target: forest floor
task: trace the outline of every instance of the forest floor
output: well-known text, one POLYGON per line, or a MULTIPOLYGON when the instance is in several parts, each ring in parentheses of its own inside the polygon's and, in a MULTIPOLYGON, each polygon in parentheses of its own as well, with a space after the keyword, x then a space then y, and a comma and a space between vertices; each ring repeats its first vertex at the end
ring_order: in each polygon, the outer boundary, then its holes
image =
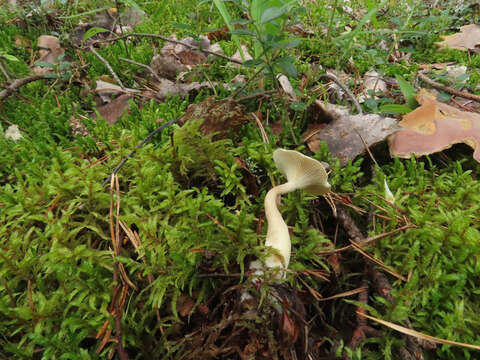
POLYGON ((471 1, 272 0, 54 1, 1 1, 0 11, 0 359, 480 359, 480 44, 479 3, 471 1), (297 151, 325 163, 331 188, 329 193, 315 197, 302 190, 291 191, 276 201, 292 241, 292 253, 285 276, 270 268, 262 276, 249 268, 253 259, 283 258, 265 242, 268 225, 263 201, 270 188, 286 182, 284 169, 278 169, 272 153, 279 148, 297 151))

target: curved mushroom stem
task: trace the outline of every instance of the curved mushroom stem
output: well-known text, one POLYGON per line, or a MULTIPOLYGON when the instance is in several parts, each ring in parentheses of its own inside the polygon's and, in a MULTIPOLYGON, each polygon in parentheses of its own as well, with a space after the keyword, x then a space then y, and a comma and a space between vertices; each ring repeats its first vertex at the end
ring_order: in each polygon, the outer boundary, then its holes
POLYGON ((282 217, 280 212, 277 207, 277 196, 296 190, 296 185, 291 182, 287 182, 269 190, 265 198, 264 202, 266 218, 268 225, 266 240, 265 245, 270 246, 278 251, 281 255, 275 254, 270 256, 265 260, 265 265, 269 268, 279 267, 283 269, 287 269, 290 259, 291 247, 291 243, 288 228, 282 217))

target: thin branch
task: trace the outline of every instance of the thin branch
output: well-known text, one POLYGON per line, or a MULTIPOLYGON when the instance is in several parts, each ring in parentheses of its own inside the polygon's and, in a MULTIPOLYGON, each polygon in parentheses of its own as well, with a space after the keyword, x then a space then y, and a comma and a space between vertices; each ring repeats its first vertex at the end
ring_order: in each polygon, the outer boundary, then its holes
POLYGON ((154 70, 149 66, 145 64, 128 59, 120 57, 119 60, 136 65, 144 68, 148 70, 157 80, 157 81, 162 82, 162 80, 154 70))
POLYGON ((4 76, 6 78, 7 82, 11 82, 12 79, 11 78, 5 68, 2 61, 0 59, 0 70, 4 76))
POLYGON ((321 77, 330 79, 331 80, 337 84, 350 98, 352 102, 355 106, 359 115, 363 115, 363 112, 360 105, 353 94, 348 88, 345 84, 344 84, 334 75, 330 73, 326 73, 321 75, 321 77))
POLYGON ((225 59, 231 62, 236 63, 242 65, 243 62, 215 52, 203 49, 200 47, 195 46, 176 40, 170 39, 164 36, 156 34, 142 33, 130 33, 128 34, 111 39, 98 40, 93 44, 108 42, 113 42, 130 37, 144 37, 157 38, 169 42, 177 44, 182 45, 192 50, 196 50, 211 55, 225 59))
POLYGON ((89 48, 92 53, 105 65, 118 84, 122 89, 122 90, 127 91, 125 87, 113 69, 107 61, 95 50, 93 45, 90 45, 89 48))
POLYGON ((139 149, 149 141, 154 135, 158 133, 165 128, 170 126, 178 122, 178 119, 174 119, 162 125, 158 128, 150 133, 144 140, 136 146, 136 148, 132 151, 124 158, 122 160, 113 171, 109 176, 103 183, 102 186, 104 186, 109 183, 114 175, 118 173, 122 166, 127 162, 129 158, 133 157, 138 149, 139 149))
POLYGON ((422 72, 418 72, 417 76, 423 81, 431 86, 435 88, 443 91, 452 95, 458 96, 463 98, 480 102, 480 96, 478 95, 473 94, 457 90, 447 86, 441 84, 429 78, 424 74, 422 72))
POLYGON ((268 91, 263 91, 259 92, 243 97, 237 99, 236 101, 238 102, 242 102, 246 101, 259 97, 266 97, 271 95, 278 92, 276 91, 278 90, 266 90, 268 91))
POLYGON ((29 83, 42 79, 47 78, 43 75, 32 75, 27 77, 19 79, 14 80, 8 87, 1 91, 0 92, 0 101, 4 101, 3 100, 21 87, 29 83))

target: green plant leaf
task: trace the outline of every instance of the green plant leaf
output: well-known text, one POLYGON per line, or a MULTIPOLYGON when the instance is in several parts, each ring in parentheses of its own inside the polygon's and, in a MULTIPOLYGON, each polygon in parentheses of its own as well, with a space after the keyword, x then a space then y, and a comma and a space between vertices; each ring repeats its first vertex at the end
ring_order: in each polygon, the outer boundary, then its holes
POLYGON ((277 59, 274 63, 279 66, 284 73, 288 76, 294 78, 296 78, 298 74, 296 67, 293 62, 293 57, 289 56, 288 56, 277 59))
POLYGON ((386 105, 382 105, 379 107, 379 111, 385 113, 402 114, 406 114, 412 111, 413 110, 409 107, 405 105, 397 104, 384 104, 386 105))
POLYGON ((230 32, 233 35, 238 35, 253 36, 251 37, 256 36, 256 33, 250 30, 246 29, 234 29, 234 30, 230 32))
MULTIPOLYGON (((231 17, 223 1, 221 0, 213 0, 214 3, 221 15, 224 21, 230 32, 232 32, 235 30, 231 23, 231 17)), ((232 34, 232 39, 234 42, 236 46, 239 51, 242 61, 245 61, 245 55, 244 55, 238 35, 232 34)))
POLYGON ((6 59, 7 60, 17 62, 19 61, 19 59, 12 55, 6 54, 0 54, 0 56, 6 59))
POLYGON ((100 33, 110 32, 110 31, 104 28, 97 27, 93 27, 86 31, 82 38, 82 41, 85 41, 90 38, 100 33))
POLYGON ((265 61, 261 59, 251 59, 253 60, 248 60, 243 63, 244 66, 249 67, 255 67, 257 66, 265 63, 265 61))
POLYGON ((415 98, 415 95, 416 91, 411 84, 404 80, 400 75, 396 75, 396 78, 398 82, 401 91, 404 97, 407 104, 411 109, 416 109, 414 108, 418 107, 418 103, 415 98))
POLYGON ((37 66, 43 68, 54 68, 55 65, 49 62, 45 61, 39 61, 34 64, 37 66))
POLYGON ((287 12, 287 8, 285 7, 273 7, 266 9, 262 14, 260 20, 260 24, 264 24, 273 20, 283 15, 287 12))
POLYGON ((143 13, 143 10, 141 8, 135 1, 131 0, 122 0, 123 3, 129 7, 131 7, 133 8, 140 13, 143 13))

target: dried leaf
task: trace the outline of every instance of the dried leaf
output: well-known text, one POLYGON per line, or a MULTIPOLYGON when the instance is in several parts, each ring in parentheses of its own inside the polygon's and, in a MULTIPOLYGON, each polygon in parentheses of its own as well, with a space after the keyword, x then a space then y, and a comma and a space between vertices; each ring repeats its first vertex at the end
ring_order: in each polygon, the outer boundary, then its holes
MULTIPOLYGON (((37 41, 37 45, 39 49, 39 57, 37 62, 45 62, 53 64, 57 64, 59 62, 58 59, 59 56, 64 54, 64 49, 60 47, 60 43, 58 38, 53 36, 47 35, 41 35, 37 41)), ((45 67, 34 66, 32 70, 35 74, 42 75, 47 73, 51 71, 51 68, 45 67)))
POLYGON ((22 134, 20 132, 18 125, 10 125, 5 132, 5 139, 10 139, 14 141, 15 142, 23 138, 22 134))
POLYGON ((195 302, 190 296, 181 294, 178 298, 177 301, 177 309, 180 315, 183 317, 187 316, 192 310, 195 304, 195 302))
POLYGON ((298 338, 299 333, 299 329, 297 325, 293 319, 289 316, 285 310, 284 311, 282 317, 282 331, 286 338, 289 343, 295 343, 298 338))
POLYGON ((161 81, 153 83, 153 85, 157 91, 156 91, 154 95, 157 100, 163 101, 169 97, 173 96, 178 95, 182 97, 186 96, 189 92, 203 88, 211 88, 213 84, 208 82, 204 82, 180 83, 176 83, 168 79, 162 78, 161 81))
POLYGON ((252 195, 254 196, 258 196, 260 192, 260 183, 257 177, 253 174, 249 168, 247 163, 242 159, 238 157, 235 157, 235 161, 239 166, 240 167, 243 178, 242 179, 242 183, 246 186, 247 192, 247 193, 252 195))
POLYGON ((372 95, 369 93, 374 92, 374 98, 377 98, 376 94, 380 93, 383 94, 387 91, 387 85, 385 81, 381 78, 379 73, 374 70, 369 70, 371 71, 366 72, 364 76, 364 87, 363 94, 358 98, 358 102, 363 103, 368 97, 369 99, 372 95))
POLYGON ((87 128, 86 127, 79 119, 72 115, 70 118, 69 123, 71 131, 74 136, 79 135, 83 137, 87 136, 90 134, 87 128))
POLYGON ((106 81, 100 80, 96 80, 96 86, 95 91, 100 97, 102 101, 102 103, 109 103, 111 100, 112 95, 121 94, 125 93, 125 90, 132 93, 140 93, 140 91, 139 90, 127 88, 124 90, 119 86, 106 81))
POLYGON ((478 147, 480 140, 480 114, 462 111, 454 107, 437 101, 434 95, 430 93, 426 90, 422 88, 417 95, 417 99, 421 106, 405 116, 399 124, 403 128, 390 137, 389 141, 390 151, 391 155, 404 158, 409 158, 411 153, 417 156, 421 156, 430 154, 444 150, 458 143, 465 143, 474 149, 473 158, 480 163, 480 151, 478 147))
POLYGON ((129 100, 133 97, 127 94, 123 94, 116 98, 111 102, 102 106, 96 108, 98 112, 104 120, 111 124, 115 124, 117 122, 118 118, 122 116, 129 108, 129 100))
POLYGON ((480 52, 480 25, 472 24, 460 27, 460 32, 458 33, 446 36, 440 36, 444 40, 441 42, 436 43, 439 47, 456 49, 464 51, 471 50, 476 52, 480 52))
POLYGON ((247 116, 245 107, 230 99, 219 100, 217 101, 214 96, 212 96, 199 103, 190 105, 187 109, 184 115, 179 118, 179 123, 182 125, 190 119, 205 119, 200 128, 203 134, 218 133, 214 138, 217 139, 225 138, 228 132, 236 130, 251 119, 247 116))
POLYGON ((297 35, 301 37, 310 37, 315 35, 315 33, 313 30, 305 28, 305 26, 301 24, 295 24, 293 25, 286 28, 286 29, 289 33, 297 35))
MULTIPOLYGON (((307 145, 311 151, 316 152, 320 150, 321 141, 325 141, 328 145, 331 155, 340 159, 342 166, 365 151, 365 147, 364 140, 368 147, 384 140, 390 135, 397 130, 396 119, 385 117, 376 114, 356 115, 345 114, 345 110, 337 111, 335 105, 329 104, 328 109, 333 115, 334 120, 312 134, 304 134, 303 140, 307 145)), ((325 112, 328 110, 321 109, 325 112)))
MULTIPOLYGON (((194 50, 187 46, 170 42, 167 42, 161 50, 159 54, 153 57, 150 66, 159 76, 163 76, 172 79, 176 78, 177 74, 190 70, 192 66, 198 65, 204 63, 207 57, 204 53, 194 50)), ((183 43, 187 45, 201 48, 212 51, 218 51, 218 45, 212 48, 209 39, 205 36, 200 36, 199 41, 189 37, 179 40, 183 43)), ((176 41, 177 39, 175 35, 174 35, 169 38, 176 41)))
POLYGON ((277 78, 282 88, 286 94, 288 94, 293 101, 297 101, 297 97, 295 93, 291 84, 286 76, 282 74, 281 74, 277 76, 277 78))

